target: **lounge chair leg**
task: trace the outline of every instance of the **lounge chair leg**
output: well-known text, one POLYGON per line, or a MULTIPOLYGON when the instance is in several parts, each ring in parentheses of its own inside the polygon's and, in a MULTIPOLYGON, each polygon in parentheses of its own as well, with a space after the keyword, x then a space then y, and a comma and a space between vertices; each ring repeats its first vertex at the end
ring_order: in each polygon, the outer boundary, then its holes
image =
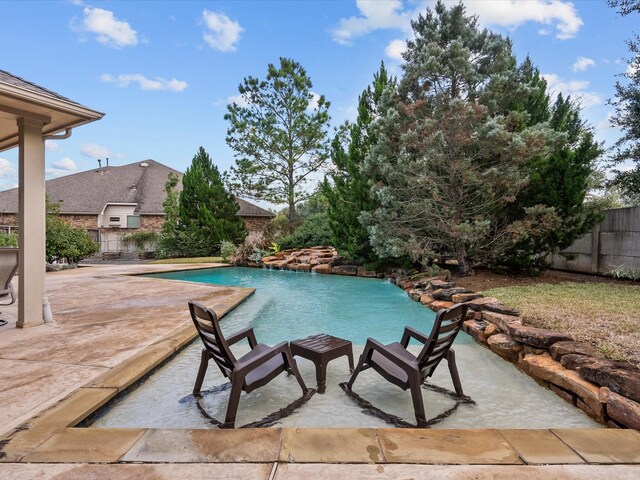
POLYGON ((306 393, 308 389, 297 367, 297 364, 291 355, 290 351, 283 352, 285 361, 288 366, 287 371, 293 374, 298 382, 303 392, 306 393))
POLYGON ((349 380, 347 384, 347 389, 351 390, 356 378, 362 369, 364 365, 366 358, 365 352, 363 352, 360 357, 358 363, 349 380))
POLYGON ((423 401, 421 388, 419 378, 416 378, 415 381, 410 381, 410 388, 412 399, 417 425, 419 427, 426 427, 426 418, 423 401))
POLYGON ((205 349, 203 349, 201 355, 201 360, 197 377, 196 381, 194 386, 193 393, 196 396, 200 394, 201 389, 205 376, 208 367, 209 357, 208 351, 205 349))
POLYGON ((448 366, 450 373, 454 386, 456 393, 459 397, 464 395, 460 379, 455 360, 455 353, 453 349, 449 349, 447 353, 447 360, 448 366))
POLYGON ((240 399, 242 388, 244 381, 244 377, 239 379, 233 379, 231 383, 232 383, 232 387, 230 395, 226 414, 225 423, 225 427, 235 428, 235 421, 240 399))

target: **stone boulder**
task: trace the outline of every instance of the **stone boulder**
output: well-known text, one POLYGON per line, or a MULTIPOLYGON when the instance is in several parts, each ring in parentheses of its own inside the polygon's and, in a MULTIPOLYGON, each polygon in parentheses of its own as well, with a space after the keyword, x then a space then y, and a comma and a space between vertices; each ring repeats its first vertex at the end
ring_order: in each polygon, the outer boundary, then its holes
POLYGON ((357 269, 358 267, 354 265, 337 265, 339 266, 334 266, 331 270, 333 274, 344 275, 348 275, 353 276, 357 275, 357 269))
POLYGON ((311 271, 316 273, 323 274, 330 274, 331 272, 331 268, 329 265, 325 264, 320 264, 318 265, 313 267, 311 271))
POLYGON ((361 277, 370 278, 376 278, 377 274, 375 271, 369 271, 364 267, 362 266, 357 268, 357 276, 361 277))
POLYGON ((483 297, 483 295, 482 294, 474 293, 460 293, 456 294, 452 294, 452 301, 456 303, 462 303, 467 302, 474 299, 483 297))
POLYGON ((421 296, 425 293, 422 289, 412 289, 407 292, 410 297, 412 300, 417 302, 419 301, 421 296))
MULTIPOLYGON (((550 330, 527 326, 517 324, 512 322, 508 324, 509 332, 512 338, 520 342, 534 347, 547 349, 556 342, 563 341, 570 341, 574 339, 569 335, 550 330)), ((487 313, 485 311, 484 316, 486 317, 487 313)))
POLYGON ((447 309, 453 306, 455 304, 452 302, 437 300, 436 300, 431 304, 430 308, 435 311, 437 312, 441 310, 447 309))
POLYGON ((600 394, 600 387, 596 384, 584 379, 577 372, 567 369, 553 359, 547 354, 540 355, 526 355, 521 359, 520 363, 523 369, 532 376, 555 385, 575 394, 600 420, 604 420, 604 405, 601 401, 600 394))
POLYGON ((607 406, 607 414, 618 423, 632 429, 640 430, 640 403, 634 401, 626 397, 611 391, 604 386, 601 390, 601 400, 605 401, 607 406))
POLYGON ((471 320, 467 320, 463 322, 463 331, 471 336, 478 341, 482 343, 487 343, 487 337, 485 333, 486 328, 488 324, 483 321, 471 320))
POLYGON ((452 296, 456 294, 464 294, 473 293, 472 291, 461 287, 455 287, 451 288, 444 288, 432 291, 432 294, 436 300, 452 301, 452 296))
POLYGON ((563 356, 571 354, 575 354, 598 358, 604 358, 595 346, 581 342, 575 341, 561 341, 554 344, 550 347, 549 352, 553 359, 560 362, 563 356))
POLYGON ((591 359, 591 361, 585 363, 577 368, 577 372, 586 379, 597 384, 608 388, 612 391, 636 401, 640 401, 640 370, 629 365, 626 368, 622 368, 623 362, 612 362, 607 360, 591 359))
POLYGON ((507 335, 502 333, 493 335, 486 340, 491 350, 506 360, 514 363, 518 362, 519 355, 522 350, 523 346, 507 335))
POLYGON ((512 325, 521 325, 522 322, 520 317, 516 317, 509 315, 502 314, 494 312, 482 312, 482 319, 488 322, 495 324, 502 332, 506 333, 510 333, 509 326, 512 325))
POLYGON ((425 293, 419 298, 420 303, 426 306, 430 307, 435 300, 431 294, 429 293, 425 293))
POLYGON ((280 258, 280 257, 273 255, 275 256, 267 256, 262 258, 262 262, 265 263, 267 263, 279 260, 280 258))
POLYGON ((493 303, 486 303, 482 305, 481 310, 493 312, 502 314, 506 315, 517 316, 521 315, 519 311, 513 308, 506 306, 499 302, 493 303))
POLYGON ((306 263, 297 263, 290 266, 290 269, 294 271, 311 271, 312 267, 310 264, 306 263))
POLYGON ((484 333, 487 338, 491 336, 496 334, 500 334, 500 330, 499 329, 496 325, 492 323, 488 323, 484 331, 484 333))
POLYGON ((445 289, 453 288, 454 287, 454 283, 438 279, 434 279, 429 282, 430 287, 432 290, 445 289))
POLYGON ((493 297, 479 297, 466 302, 469 308, 475 311, 482 311, 484 305, 494 303, 498 303, 497 299, 493 297))
POLYGON ((581 366, 591 361, 592 357, 580 354, 575 353, 571 354, 567 354, 562 356, 560 360, 561 364, 566 368, 573 370, 577 370, 581 366))

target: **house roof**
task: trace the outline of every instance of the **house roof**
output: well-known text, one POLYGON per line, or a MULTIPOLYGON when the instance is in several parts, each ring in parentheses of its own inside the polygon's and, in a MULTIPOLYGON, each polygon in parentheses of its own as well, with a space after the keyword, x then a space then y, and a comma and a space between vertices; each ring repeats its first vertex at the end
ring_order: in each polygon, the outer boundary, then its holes
POLYGON ((43 125, 43 135, 52 135, 102 118, 104 114, 88 108, 52 91, 0 69, 0 151, 18 146, 18 132, 17 119, 26 117, 41 121, 43 125))
MULTIPOLYGON (((164 188, 170 172, 176 174, 181 178, 183 173, 148 158, 148 160, 120 166, 106 166, 53 179, 46 181, 46 191, 52 201, 60 203, 60 212, 64 214, 85 214, 100 215, 107 203, 137 203, 136 214, 164 214, 162 203, 166 197, 164 188)), ((18 209, 18 188, 0 192, 0 213, 16 213, 18 209)), ((272 217, 275 214, 239 198, 240 209, 237 215, 247 217, 257 216, 272 217)), ((180 182, 177 188, 181 188, 180 182)))

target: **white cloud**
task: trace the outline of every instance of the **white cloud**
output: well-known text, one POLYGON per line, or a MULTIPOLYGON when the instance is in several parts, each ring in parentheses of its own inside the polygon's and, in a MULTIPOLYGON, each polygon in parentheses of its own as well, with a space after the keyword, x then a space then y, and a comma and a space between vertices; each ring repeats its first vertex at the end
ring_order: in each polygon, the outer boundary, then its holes
POLYGON ((203 33, 203 38, 211 48, 224 52, 231 52, 236 51, 238 42, 240 39, 240 35, 244 30, 237 21, 232 20, 227 16, 221 13, 217 13, 204 10, 202 13, 207 30, 203 33))
POLYGON ((116 48, 120 48, 128 46, 135 46, 138 42, 137 33, 126 21, 118 20, 111 11, 98 8, 84 7, 83 12, 84 16, 80 30, 96 34, 99 43, 116 48))
MULTIPOLYGON (((573 38, 579 31, 583 23, 577 12, 573 3, 560 0, 532 0, 526 1, 506 0, 484 0, 464 3, 468 13, 478 15, 481 23, 487 25, 497 25, 509 28, 516 28, 530 21, 536 22, 555 27, 557 31, 556 38, 561 39, 573 38)), ((547 34, 549 30, 543 29, 543 34, 547 34)))
POLYGON ((54 163, 52 168, 47 169, 45 173, 48 177, 52 177, 54 178, 69 174, 77 171, 77 167, 75 163, 68 157, 66 157, 54 163))
POLYGON ((602 131, 614 128, 611 124, 611 120, 615 114, 615 112, 613 111, 608 111, 604 118, 601 119, 596 126, 596 130, 598 131, 602 131))
POLYGON ((47 140, 46 142, 45 140, 45 147, 46 151, 52 152, 56 152, 60 151, 61 148, 59 143, 51 140, 47 140))
POLYGON ((309 110, 313 110, 317 109, 319 105, 318 103, 321 97, 320 95, 314 92, 311 92, 312 97, 309 101, 307 109, 309 110))
POLYGON ((634 76, 638 71, 640 67, 640 65, 639 64, 635 64, 631 63, 627 66, 626 73, 626 74, 630 76, 634 76))
POLYGON ((93 159, 97 158, 101 158, 110 156, 110 151, 106 147, 95 144, 89 143, 90 144, 85 144, 80 148, 80 153, 85 156, 93 159))
POLYGON ((0 179, 14 178, 16 174, 15 170, 11 162, 3 158, 0 158, 0 179))
POLYGON ((150 79, 141 74, 121 74, 116 77, 110 74, 101 74, 101 80, 106 83, 112 83, 119 87, 124 88, 128 87, 132 83, 137 83, 143 91, 158 91, 162 90, 178 92, 182 91, 188 87, 187 82, 178 80, 174 78, 168 80, 161 77, 157 77, 154 79, 150 79))
POLYGON ((228 105, 234 103, 242 107, 246 107, 251 103, 242 95, 240 94, 232 96, 229 96, 226 101, 226 105, 228 105))
POLYGON ((356 3, 361 15, 341 19, 338 25, 331 32, 333 38, 337 43, 344 44, 350 44, 352 39, 366 34, 379 29, 398 29, 410 32, 410 20, 415 12, 403 12, 403 3, 399 0, 382 1, 374 0, 357 0, 356 3))
POLYGON ((586 57, 580 56, 574 64, 573 66, 573 70, 574 72, 587 70, 588 67, 597 65, 596 64, 596 63, 593 59, 586 57))
POLYGON ((385 52, 387 56, 394 60, 401 62, 403 61, 402 52, 403 54, 407 47, 407 42, 404 40, 397 39, 390 42, 385 49, 385 52))
MULTIPOLYGON (((466 1, 465 6, 468 14, 478 15, 480 22, 484 25, 494 25, 514 29, 528 22, 535 22, 545 25, 537 31, 541 35, 551 34, 550 27, 557 29, 556 38, 565 39, 575 37, 583 24, 572 2, 560 0, 531 0, 527 1, 505 0, 466 1)), ((379 29, 396 29, 411 33, 410 20, 414 19, 428 7, 433 8, 434 1, 422 0, 415 9, 407 9, 401 0, 380 1, 376 0, 357 0, 356 3, 361 15, 341 19, 336 27, 330 32, 334 40, 341 44, 350 44, 353 39, 379 29)), ((457 4, 459 0, 447 0, 450 6, 457 4)))
POLYGON ((57 169, 68 171, 72 172, 77 170, 77 166, 76 166, 75 162, 68 157, 66 157, 59 160, 52 165, 57 169))
POLYGON ((555 74, 542 74, 548 84, 548 90, 554 98, 558 93, 562 93, 565 97, 570 96, 574 99, 578 100, 583 108, 587 108, 602 104, 603 102, 601 97, 597 93, 587 91, 590 85, 589 81, 577 80, 572 80, 566 81, 555 74))

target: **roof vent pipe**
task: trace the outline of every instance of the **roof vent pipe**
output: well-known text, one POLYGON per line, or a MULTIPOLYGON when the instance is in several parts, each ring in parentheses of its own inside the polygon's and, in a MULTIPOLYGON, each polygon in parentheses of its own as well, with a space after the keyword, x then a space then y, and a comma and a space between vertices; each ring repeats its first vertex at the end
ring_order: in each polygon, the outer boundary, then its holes
POLYGON ((103 169, 102 168, 102 164, 101 166, 102 161, 101 159, 97 159, 99 166, 99 170, 103 169))
POLYGON ((110 158, 106 157, 106 166, 108 169, 109 165, 109 159, 110 158))

